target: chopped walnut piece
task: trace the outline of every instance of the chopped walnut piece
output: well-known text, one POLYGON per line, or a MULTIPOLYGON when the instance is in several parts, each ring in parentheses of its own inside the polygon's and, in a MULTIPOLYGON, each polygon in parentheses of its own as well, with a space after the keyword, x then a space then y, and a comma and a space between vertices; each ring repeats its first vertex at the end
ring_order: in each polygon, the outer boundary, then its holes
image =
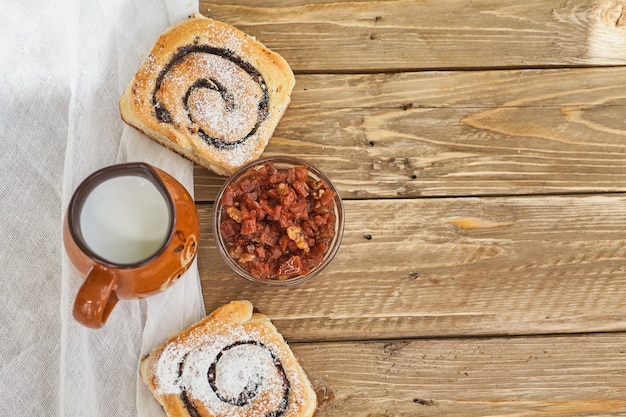
POLYGON ((301 228, 298 226, 288 226, 286 230, 287 235, 291 240, 295 242, 297 247, 305 252, 309 252, 309 247, 301 228))
POLYGON ((255 260, 256 256, 254 253, 244 253, 239 257, 238 261, 240 264, 244 264, 248 262, 251 262, 255 260))
POLYGON ((284 196, 288 194, 289 192, 289 188, 287 184, 285 183, 279 183, 276 187, 277 194, 280 196, 284 196))
POLYGON ((238 209, 232 206, 226 209, 226 212, 231 219, 238 223, 241 223, 242 219, 242 215, 241 210, 238 209))

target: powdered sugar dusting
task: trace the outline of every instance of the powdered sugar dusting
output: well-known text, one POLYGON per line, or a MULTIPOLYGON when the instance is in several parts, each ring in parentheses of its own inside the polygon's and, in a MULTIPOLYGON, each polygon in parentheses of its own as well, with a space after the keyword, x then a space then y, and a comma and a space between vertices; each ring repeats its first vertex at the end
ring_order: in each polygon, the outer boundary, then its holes
POLYGON ((258 84, 242 69, 231 62, 213 55, 199 54, 194 60, 194 66, 202 67, 199 71, 212 76, 210 88, 195 89, 190 95, 188 101, 189 118, 196 123, 210 136, 221 138, 226 142, 234 142, 246 136, 256 125, 259 102, 262 98, 263 92, 258 84))
POLYGON ((265 131, 262 124, 267 114, 268 98, 266 87, 262 79, 250 73, 250 69, 233 57, 228 58, 231 50, 222 50, 225 55, 210 53, 198 47, 190 47, 189 51, 168 67, 158 83, 153 102, 158 103, 158 107, 166 110, 168 123, 184 135, 198 138, 191 143, 197 147, 200 154, 208 154, 225 166, 240 166, 255 156, 256 150, 265 148, 266 143, 258 143, 260 133, 265 131))
POLYGON ((247 43, 248 39, 247 35, 237 31, 235 28, 224 24, 219 24, 213 20, 213 25, 208 26, 204 34, 208 42, 214 44, 218 44, 222 47, 235 51, 241 51, 245 43, 247 43))
POLYGON ((241 166, 250 160, 255 150, 255 144, 254 140, 258 136, 259 132, 255 135, 245 142, 244 142, 233 148, 223 150, 224 156, 220 158, 225 164, 227 163, 233 166, 241 166))
POLYGON ((132 98, 136 110, 142 113, 145 120, 151 120, 152 126, 144 127, 149 133, 154 129, 178 144, 191 154, 207 159, 229 171, 257 158, 266 146, 273 128, 264 123, 270 110, 269 94, 265 82, 255 66, 254 56, 251 52, 263 47, 250 36, 227 24, 200 17, 188 21, 170 31, 157 41, 133 80, 132 98))
POLYGON ((200 405, 212 414, 226 417, 244 415, 265 415, 278 411, 277 415, 290 415, 286 411, 291 407, 298 407, 304 402, 303 389, 295 376, 299 370, 291 364, 286 365, 279 359, 285 354, 284 347, 276 346, 267 333, 267 328, 238 325, 219 330, 212 334, 204 334, 198 331, 192 332, 183 339, 177 338, 168 343, 162 352, 153 370, 158 388, 155 393, 159 395, 172 394, 179 396, 184 393, 194 405, 200 405))
POLYGON ((276 386, 280 386, 282 382, 275 366, 271 355, 268 351, 253 344, 243 344, 225 351, 216 365, 215 370, 214 383, 219 393, 229 401, 237 401, 239 396, 243 393, 250 392, 252 396, 256 390, 261 386, 265 384, 276 386))

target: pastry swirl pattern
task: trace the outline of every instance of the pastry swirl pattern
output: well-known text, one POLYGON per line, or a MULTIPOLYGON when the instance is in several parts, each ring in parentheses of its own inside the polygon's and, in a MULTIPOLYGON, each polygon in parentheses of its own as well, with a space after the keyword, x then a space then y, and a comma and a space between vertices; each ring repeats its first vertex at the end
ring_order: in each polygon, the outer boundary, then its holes
POLYGON ((252 37, 231 25, 195 13, 189 18, 171 26, 160 35, 128 85, 120 99, 120 115, 124 121, 160 144, 196 163, 220 175, 229 176, 242 166, 260 157, 289 105, 295 82, 294 74, 284 58, 252 37))
POLYGON ((260 72, 252 65, 227 48, 217 48, 207 45, 193 44, 180 47, 158 74, 152 96, 152 103, 154 115, 159 122, 172 124, 181 129, 186 129, 191 135, 196 135, 209 145, 219 149, 230 149, 242 144, 255 135, 259 127, 268 116, 269 95, 265 81, 260 72))
POLYGON ((274 352, 261 342, 251 340, 234 342, 223 348, 217 355, 207 371, 207 378, 210 386, 219 400, 225 403, 238 407, 242 407, 252 403, 256 398, 261 396, 264 390, 270 389, 274 391, 271 395, 278 400, 273 410, 266 410, 266 417, 281 417, 287 409, 289 398, 290 385, 281 362, 274 352), (242 363, 246 362, 246 369, 237 369, 231 365, 233 358, 237 360, 242 355, 247 357, 242 363), (233 385, 232 375, 233 371, 237 373, 241 378, 233 385), (221 362, 226 362, 222 367, 221 362))
POLYGON ((141 360, 140 375, 170 417, 310 417, 315 413, 316 395, 306 375, 286 343, 266 315, 253 312, 253 305, 246 301, 234 301, 219 308, 201 321, 175 336, 146 356, 141 360))
MULTIPOLYGON (((197 346, 185 351, 177 351, 178 362, 167 360, 172 370, 171 387, 176 391, 190 416, 235 415, 257 415, 267 417, 280 417, 284 415, 290 404, 291 385, 287 373, 277 352, 252 334, 243 334, 233 338, 219 338, 219 343, 197 346)), ((160 366, 168 366, 163 361, 160 366)))

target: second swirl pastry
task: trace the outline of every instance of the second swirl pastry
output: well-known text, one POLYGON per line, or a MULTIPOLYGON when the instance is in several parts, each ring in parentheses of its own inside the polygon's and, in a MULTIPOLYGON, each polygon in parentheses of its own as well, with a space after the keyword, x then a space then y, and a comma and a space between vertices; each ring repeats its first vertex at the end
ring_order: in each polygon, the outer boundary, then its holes
POLYGON ((221 175, 229 175, 241 166, 258 158, 264 150, 290 102, 290 96, 295 84, 294 76, 287 62, 278 54, 270 50, 250 36, 228 24, 213 20, 196 13, 190 18, 166 30, 158 39, 120 99, 120 112, 123 120, 161 144, 197 163, 221 175))
POLYGON ((247 301, 234 301, 219 308, 204 319, 169 340, 142 359, 140 370, 142 380, 150 389, 169 417, 310 417, 315 414, 317 404, 316 395, 306 375, 288 346, 266 315, 253 312, 253 305, 247 301))

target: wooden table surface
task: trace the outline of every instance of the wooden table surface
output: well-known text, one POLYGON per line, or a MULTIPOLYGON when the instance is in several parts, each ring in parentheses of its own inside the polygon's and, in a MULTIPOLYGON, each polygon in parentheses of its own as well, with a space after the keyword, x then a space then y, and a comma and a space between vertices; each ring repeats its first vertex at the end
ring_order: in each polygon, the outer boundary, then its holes
POLYGON ((319 394, 319 416, 626 416, 626 0, 437 1, 367 1, 233 0, 214 3, 200 2, 200 13, 239 27, 285 57, 297 76, 290 106, 266 150, 266 155, 287 154, 313 162, 333 179, 345 201, 346 219, 344 241, 334 261, 320 276, 296 288, 273 289, 246 282, 228 269, 216 250, 211 226, 213 199, 225 179, 196 166, 195 192, 202 223, 199 267, 207 312, 234 299, 247 299, 270 317, 296 354, 319 394))

